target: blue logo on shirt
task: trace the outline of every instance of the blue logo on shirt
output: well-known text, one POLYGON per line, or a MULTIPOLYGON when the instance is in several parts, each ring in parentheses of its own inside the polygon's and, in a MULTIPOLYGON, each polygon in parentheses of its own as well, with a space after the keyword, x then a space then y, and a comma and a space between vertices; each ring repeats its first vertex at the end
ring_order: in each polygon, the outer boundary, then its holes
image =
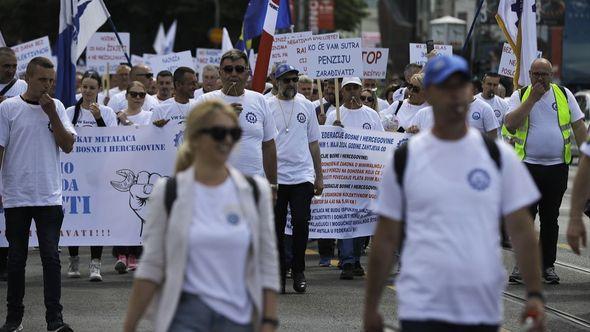
POLYGON ((248 112, 245 116, 246 119, 249 123, 254 124, 257 122, 257 118, 255 114, 251 112, 248 112))
POLYGON ((306 121, 306 115, 303 113, 298 113, 297 116, 297 120, 301 123, 305 123, 306 121))
POLYGON ((475 120, 479 120, 481 118, 481 114, 479 112, 475 112, 472 114, 472 118, 475 120))
POLYGON ((498 118, 502 117, 500 116, 502 115, 500 110, 494 110, 495 116, 498 118))
POLYGON ((490 186, 491 180, 490 176, 488 172, 482 169, 473 169, 468 175, 468 182, 472 188, 478 191, 484 191, 490 186))
POLYGON ((237 225, 239 223, 240 219, 240 218, 237 214, 233 213, 229 213, 231 214, 227 215, 227 222, 232 225, 237 225))
POLYGON ((364 123, 362 126, 363 129, 371 130, 372 128, 371 124, 367 123, 364 123))
POLYGON ((184 134, 184 130, 182 130, 175 134, 173 141, 174 141, 174 146, 178 149, 183 142, 184 134))
POLYGON ((557 112, 558 110, 557 102, 554 102, 552 105, 552 109, 557 112))

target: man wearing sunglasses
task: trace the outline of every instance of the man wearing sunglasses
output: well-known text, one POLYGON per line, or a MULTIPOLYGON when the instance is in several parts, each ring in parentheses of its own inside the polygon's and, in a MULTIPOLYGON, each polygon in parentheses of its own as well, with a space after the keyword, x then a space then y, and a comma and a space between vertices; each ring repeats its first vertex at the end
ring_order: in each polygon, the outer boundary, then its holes
MULTIPOLYGON (((150 68, 144 65, 138 65, 132 67, 129 75, 129 79, 128 83, 135 81, 142 83, 146 88, 150 85, 154 74, 150 70, 150 68)), ((127 107, 126 91, 122 91, 122 92, 111 97, 111 99, 107 105, 112 108, 115 113, 125 110, 127 107)), ((148 94, 145 98, 143 109, 147 111, 152 111, 159 103, 156 97, 148 94)))
POLYGON ((197 80, 195 72, 193 69, 186 67, 180 67, 175 70, 173 77, 175 94, 174 97, 163 102, 155 108, 154 107, 152 118, 153 124, 159 127, 162 127, 172 120, 175 123, 180 124, 184 123, 188 114, 196 104, 195 100, 190 99, 194 94, 197 84, 197 80))
POLYGON ((231 105, 239 117, 239 124, 243 131, 242 139, 232 153, 229 160, 230 164, 246 175, 258 175, 266 176, 276 193, 277 187, 277 165, 275 139, 276 133, 276 125, 264 96, 254 91, 244 89, 249 75, 248 60, 246 54, 238 50, 230 50, 222 55, 219 74, 222 82, 222 89, 210 92, 199 97, 196 104, 210 100, 222 100, 231 105))
POLYGON ((299 79, 298 70, 287 64, 282 64, 277 67, 275 74, 278 89, 277 95, 268 99, 270 109, 274 117, 277 128, 278 179, 279 187, 275 209, 275 229, 277 234, 281 271, 281 279, 283 291, 288 266, 285 257, 284 232, 289 207, 291 214, 292 236, 292 257, 291 266, 293 281, 293 289, 300 294, 306 291, 306 280, 304 275, 305 265, 305 254, 309 232, 309 227, 308 223, 311 217, 310 205, 313 195, 321 195, 323 188, 323 181, 319 143, 320 131, 314 108, 311 102, 302 95, 297 93, 297 87, 299 79))
MULTIPOLYGON (((534 217, 539 211, 540 225, 540 243, 542 252, 543 274, 544 282, 551 284, 558 284, 560 279, 554 269, 559 231, 558 217, 563 196, 567 188, 569 168, 572 158, 571 146, 576 143, 580 146, 586 139, 586 127, 584 123, 584 116, 571 91, 566 88, 551 83, 552 71, 552 64, 547 59, 536 59, 531 65, 529 73, 531 85, 514 91, 508 104, 508 112, 505 118, 505 124, 509 132, 514 135, 515 148, 518 156, 526 164, 543 198, 531 206, 531 211, 534 217)), ((508 281, 515 283, 522 280, 519 270, 516 266, 508 281)))

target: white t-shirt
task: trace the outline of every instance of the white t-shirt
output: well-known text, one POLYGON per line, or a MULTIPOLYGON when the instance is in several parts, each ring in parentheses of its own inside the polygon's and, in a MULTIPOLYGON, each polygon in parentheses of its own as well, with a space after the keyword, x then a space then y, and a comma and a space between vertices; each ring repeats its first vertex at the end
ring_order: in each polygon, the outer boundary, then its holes
POLYGON ((249 226, 249 221, 245 220, 241 210, 237 187, 229 177, 223 184, 211 187, 195 182, 194 187, 195 198, 193 208, 193 218, 189 231, 189 249, 184 281, 183 291, 200 296, 203 301, 216 312, 239 324, 245 324, 251 322, 252 302, 247 292, 246 279, 246 266, 247 256, 251 241, 251 232, 249 226))
POLYGON ((468 121, 470 126, 479 130, 485 133, 496 130, 500 127, 497 119, 492 108, 485 102, 479 99, 476 98, 470 103, 469 108, 469 112, 467 116, 468 121))
MULTIPOLYGON (((97 123, 96 120, 89 109, 80 108, 80 113, 75 127, 97 127, 97 123)), ((113 110, 106 106, 99 105, 101 116, 107 127, 113 127, 117 126, 117 118, 113 110)), ((72 106, 68 108, 67 107, 66 111, 68 118, 72 121, 74 117, 75 111, 75 106, 72 106)))
MULTIPOLYGON (((502 320, 502 292, 505 286, 506 274, 502 261, 499 227, 501 218, 538 200, 540 195, 529 173, 508 145, 498 141, 502 165, 500 172, 486 148, 480 133, 471 128, 465 137, 456 141, 440 140, 429 131, 416 135, 408 143, 408 157, 403 182, 403 188, 406 202, 405 237, 401 260, 401 273, 397 282, 400 320, 439 320, 459 324, 500 324, 502 320)), ((398 221, 402 218, 402 194, 391 162, 385 169, 374 210, 376 214, 398 221)))
POLYGON ((499 127, 500 132, 502 127, 504 123, 504 118, 508 108, 508 104, 504 99, 499 97, 500 96, 495 95, 490 99, 485 99, 481 92, 474 97, 480 100, 485 102, 492 108, 497 119, 499 123, 499 127))
POLYGON ((194 91, 193 99, 194 98, 196 100, 201 96, 204 94, 203 88, 201 88, 194 91))
POLYGON ((386 100, 379 98, 377 99, 378 103, 378 108, 380 109, 376 110, 380 112, 386 110, 390 105, 386 100))
MULTIPOLYGON (((557 106, 553 90, 549 89, 533 107, 529 117, 529 126, 526 144, 526 154, 524 162, 533 164, 548 165, 560 164, 564 162, 563 155, 564 143, 557 116, 557 106)), ((571 124, 585 117, 570 90, 566 88, 567 98, 571 116, 571 124)), ((521 104, 519 90, 516 90, 509 99, 508 112, 509 113, 517 109, 521 104)))
POLYGON ((393 93, 392 97, 394 101, 400 101, 406 99, 405 95, 406 89, 407 88, 403 87, 398 89, 393 93))
MULTIPOLYGON (((419 110, 425 107, 430 106, 426 102, 420 105, 414 105, 410 103, 408 99, 404 99, 402 104, 398 111, 396 116, 399 122, 399 127, 406 129, 410 127, 413 119, 418 113, 419 110)), ((401 101, 394 101, 387 109, 381 112, 382 118, 389 115, 394 115, 401 101)))
MULTIPOLYGON (((340 107, 340 120, 343 126, 345 127, 379 131, 384 131, 379 114, 374 110, 369 107, 363 105, 360 109, 349 109, 344 106, 340 107)), ((336 111, 327 114, 326 125, 332 125, 336 120, 336 111)))
POLYGON ((180 124, 184 123, 186 118, 190 112, 196 104, 196 100, 189 100, 189 102, 184 104, 177 102, 172 98, 162 103, 153 109, 152 121, 156 121, 161 119, 165 119, 180 124))
MULTIPOLYGON (((132 122, 133 125, 143 126, 150 125, 152 122, 151 118, 152 120, 153 113, 151 112, 145 111, 143 108, 138 114, 134 115, 127 115, 127 119, 132 122)), ((122 125, 124 124, 119 124, 122 125)))
POLYGON ((590 157, 590 144, 587 142, 584 142, 580 148, 580 151, 587 156, 590 157))
POLYGON ((238 103, 242 105, 243 109, 239 117, 239 124, 243 131, 243 135, 230 156, 229 163, 246 175, 265 175, 263 166, 262 143, 275 139, 276 133, 276 125, 265 98, 262 94, 249 90, 245 90, 244 94, 240 96, 229 96, 225 94, 220 90, 216 90, 205 94, 197 100, 197 104, 210 100, 222 100, 229 104, 238 103))
POLYGON ((324 104, 328 102, 323 98, 321 100, 319 99, 315 101, 312 102, 312 103, 314 107, 317 107, 321 104, 319 103, 324 103, 324 104))
MULTIPOLYGON (((13 86, 7 91, 4 94, 5 97, 12 97, 20 95, 26 92, 26 91, 28 87, 27 83, 24 80, 18 79, 17 80, 13 86)), ((9 84, 1 84, 0 82, 0 91, 1 91, 9 84)))
MULTIPOLYGON (((115 113, 122 111, 128 108, 128 105, 126 97, 126 91, 124 91, 111 97, 110 102, 109 100, 108 106, 112 108, 115 113)), ((148 94, 146 94, 144 102, 142 109, 149 111, 152 111, 155 107, 159 105, 157 98, 148 94)))
POLYGON ((410 126, 416 126, 421 131, 426 131, 432 128, 434 124, 433 110, 432 106, 427 106, 427 107, 420 109, 410 122, 410 126))
MULTIPOLYGON (((103 92, 99 92, 97 95, 97 103, 102 106, 104 105, 104 99, 106 98, 106 94, 103 92)), ((80 100, 82 98, 82 94, 80 93, 79 93, 75 95, 75 98, 76 102, 80 100)))
POLYGON ((318 141, 320 137, 319 125, 313 104, 304 97, 298 95, 292 100, 279 100, 276 96, 269 99, 269 108, 273 114, 278 133, 276 138, 277 152, 277 167, 278 183, 288 185, 309 182, 313 183, 315 179, 315 172, 311 155, 308 143, 318 141), (289 132, 286 131, 288 126, 289 132))
MULTIPOLYGON (((49 118, 38 104, 28 104, 19 95, 6 100, 0 104, 0 146, 4 146, 4 157, 2 167, 2 173, 3 191, 2 195, 4 208, 35 206, 49 206, 62 204, 62 194, 60 151, 51 129, 49 118)), ((57 112, 63 125, 68 132, 77 135, 69 119, 63 105, 59 100, 54 99, 57 112)))

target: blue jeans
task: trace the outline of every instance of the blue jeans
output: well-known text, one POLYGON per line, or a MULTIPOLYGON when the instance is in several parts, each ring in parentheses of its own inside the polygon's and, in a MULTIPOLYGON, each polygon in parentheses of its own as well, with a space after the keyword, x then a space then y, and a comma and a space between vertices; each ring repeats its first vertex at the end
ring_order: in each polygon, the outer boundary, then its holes
POLYGON ((253 332, 253 328, 252 324, 248 324, 244 325, 235 323, 223 316, 217 313, 210 308, 201 300, 199 296, 187 293, 182 293, 180 300, 171 324, 168 330, 170 332, 222 332, 226 331, 239 332, 253 332))
POLYGON ((348 263, 353 264, 359 262, 361 255, 363 246, 365 241, 365 237, 357 237, 359 238, 354 238, 338 240, 338 246, 340 253, 340 259, 343 265, 348 263))
POLYGON ((25 268, 27 259, 30 228, 33 219, 35 221, 43 270, 44 302, 46 309, 46 323, 61 322, 63 308, 60 303, 61 293, 61 268, 58 250, 60 231, 64 216, 62 206, 39 206, 35 207, 5 208, 6 230, 6 237, 9 244, 7 271, 8 276, 7 285, 7 322, 17 323, 22 321, 24 310, 23 300, 25 292, 25 268))

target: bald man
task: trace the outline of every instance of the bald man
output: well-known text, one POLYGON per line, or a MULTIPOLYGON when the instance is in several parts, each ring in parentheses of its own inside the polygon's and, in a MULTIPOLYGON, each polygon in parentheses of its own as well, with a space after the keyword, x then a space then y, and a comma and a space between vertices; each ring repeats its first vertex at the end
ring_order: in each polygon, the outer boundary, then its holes
MULTIPOLYGON (((132 67, 129 73, 128 83, 135 81, 142 83, 146 89, 148 88, 154 75, 152 73, 150 68, 144 65, 138 65, 132 67)), ((126 91, 123 91, 111 97, 111 99, 107 105, 112 108, 116 113, 127 109, 126 91)), ((146 111, 150 111, 154 108, 159 104, 158 100, 154 96, 147 94, 142 109, 146 111)))
MULTIPOLYGON (((554 264, 556 259, 557 243, 559 233, 558 218, 562 199, 567 187, 569 166, 572 160, 571 147, 576 143, 580 146, 586 139, 586 128, 584 122, 584 116, 571 91, 564 87, 551 83, 552 65, 547 59, 538 59, 533 62, 529 71, 531 85, 517 90, 511 96, 508 105, 508 112, 505 118, 505 124, 509 132, 515 136, 515 147, 517 155, 526 165, 542 195, 541 200, 530 207, 534 217, 539 211, 540 223, 540 242, 542 251, 543 279, 547 284, 558 284, 560 280, 555 271, 554 264)), ((514 283, 522 281, 518 268, 516 266, 508 281, 514 283)))

